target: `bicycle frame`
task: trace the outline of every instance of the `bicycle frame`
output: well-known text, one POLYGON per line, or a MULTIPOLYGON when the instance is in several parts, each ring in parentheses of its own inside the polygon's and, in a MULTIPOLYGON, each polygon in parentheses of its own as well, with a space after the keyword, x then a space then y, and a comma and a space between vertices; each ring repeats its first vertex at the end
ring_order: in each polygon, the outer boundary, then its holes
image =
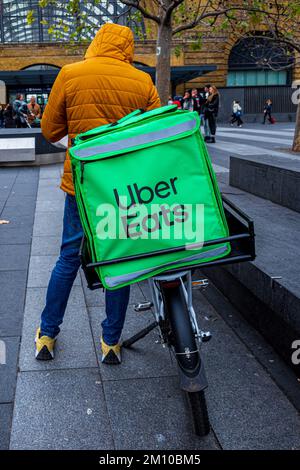
POLYGON ((156 320, 158 323, 162 320, 165 320, 164 304, 162 299, 158 288, 155 282, 162 282, 160 281, 171 282, 177 280, 179 280, 182 287, 184 293, 187 306, 190 316, 192 326, 196 337, 201 345, 202 343, 202 338, 205 333, 199 328, 192 302, 192 282, 191 271, 184 271, 171 275, 167 275, 157 276, 149 279, 148 282, 150 288, 154 309, 154 313, 156 320), (183 278, 186 277, 187 281, 187 285, 186 287, 183 278))

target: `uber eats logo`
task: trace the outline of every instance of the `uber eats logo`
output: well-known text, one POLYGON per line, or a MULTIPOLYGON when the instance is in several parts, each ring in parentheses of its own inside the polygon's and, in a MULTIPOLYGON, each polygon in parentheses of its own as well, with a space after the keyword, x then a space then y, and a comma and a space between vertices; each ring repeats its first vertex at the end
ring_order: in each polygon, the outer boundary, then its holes
MULTIPOLYGON (((112 189, 113 204, 99 204, 96 214, 100 219, 97 225, 97 237, 101 239, 123 239, 127 238, 136 239, 172 239, 187 240, 191 243, 201 243, 203 239, 203 226, 204 208, 202 204, 183 204, 180 192, 180 179, 177 175, 167 180, 159 180, 152 185, 135 183, 122 187, 116 187, 112 189)), ((190 190, 186 188, 187 195, 190 190)))
POLYGON ((128 184, 127 188, 129 205, 125 208, 120 202, 120 197, 117 189, 113 190, 117 205, 123 209, 127 209, 134 204, 147 204, 152 202, 155 196, 163 199, 169 197, 172 193, 176 195, 177 193, 176 184, 175 184, 179 177, 174 177, 176 178, 171 178, 169 182, 165 181, 159 181, 153 189, 148 186, 143 186, 139 187, 135 182, 132 186, 128 184))

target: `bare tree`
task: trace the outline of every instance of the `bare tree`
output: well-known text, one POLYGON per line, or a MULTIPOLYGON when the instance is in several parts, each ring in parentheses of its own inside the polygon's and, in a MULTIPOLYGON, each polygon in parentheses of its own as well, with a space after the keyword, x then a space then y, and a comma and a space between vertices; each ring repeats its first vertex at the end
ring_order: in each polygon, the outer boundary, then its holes
POLYGON ((151 2, 144 0, 119 0, 124 4, 140 11, 143 17, 154 22, 157 28, 157 44, 156 53, 157 57, 156 68, 156 84, 162 103, 166 104, 170 91, 170 68, 172 41, 174 37, 181 36, 190 31, 198 28, 211 29, 217 24, 221 25, 223 20, 227 21, 231 14, 237 15, 246 12, 265 13, 261 6, 256 6, 256 0, 247 2, 240 1, 232 2, 225 0, 221 1, 209 0, 152 0, 151 2))
MULTIPOLYGON (((243 21, 237 21, 236 15, 227 15, 228 29, 235 34, 237 39, 243 40, 244 36, 254 38, 257 42, 257 47, 260 53, 261 61, 257 64, 263 68, 269 68, 272 70, 287 70, 295 67, 300 66, 300 0, 291 0, 288 2, 277 0, 272 0, 269 2, 262 0, 258 0, 257 7, 259 11, 244 11, 243 17, 243 21), (267 53, 262 50, 262 43, 258 44, 260 40, 264 42, 267 53)), ((298 96, 294 103, 297 104, 296 123, 292 150, 296 152, 300 152, 300 94, 293 92, 293 96, 298 96)))

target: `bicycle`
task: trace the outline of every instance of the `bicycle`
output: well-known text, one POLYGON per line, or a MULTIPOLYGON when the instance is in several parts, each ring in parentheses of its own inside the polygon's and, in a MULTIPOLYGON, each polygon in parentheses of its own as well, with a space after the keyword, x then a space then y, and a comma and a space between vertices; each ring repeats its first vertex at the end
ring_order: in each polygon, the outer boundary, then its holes
MULTIPOLYGON (((191 266, 185 268, 178 268, 148 280, 152 299, 134 306, 136 311, 153 310, 155 321, 129 339, 125 340, 121 345, 125 348, 129 348, 157 327, 159 334, 160 342, 170 348, 177 362, 180 379, 180 387, 187 395, 193 419, 195 434, 202 437, 208 434, 210 430, 210 425, 205 395, 205 390, 208 385, 201 353, 201 345, 211 340, 211 332, 201 330, 198 323, 192 300, 192 294, 193 288, 205 289, 208 285, 208 279, 192 280, 192 273, 197 267, 191 266)), ((254 260, 255 256, 254 229, 253 221, 230 201, 222 195, 223 205, 229 229, 230 235, 226 238, 204 242, 204 247, 218 243, 230 242, 231 246, 230 254, 220 259, 203 263, 199 267, 204 267, 229 264, 254 260)), ((88 287, 92 290, 103 287, 95 271, 95 267, 101 266, 101 262, 95 263, 91 262, 86 238, 83 238, 80 253, 81 263, 87 282, 88 287)), ((158 251, 151 254, 158 254, 158 251)))

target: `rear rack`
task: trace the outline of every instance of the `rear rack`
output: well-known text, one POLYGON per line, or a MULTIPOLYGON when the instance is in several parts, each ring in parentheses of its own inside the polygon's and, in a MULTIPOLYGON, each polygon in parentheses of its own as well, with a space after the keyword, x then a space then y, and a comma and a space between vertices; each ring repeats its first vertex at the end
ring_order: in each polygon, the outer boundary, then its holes
MULTIPOLYGON (((86 237, 83 237, 80 250, 80 260, 87 282, 88 287, 92 290, 103 287, 95 270, 95 268, 114 264, 126 261, 132 261, 160 255, 185 251, 190 247, 194 248, 213 245, 221 243, 230 243, 231 247, 231 252, 222 258, 216 260, 185 266, 184 270, 220 265, 231 264, 255 260, 255 237, 253 220, 226 197, 222 195, 223 206, 229 229, 229 236, 227 237, 207 241, 203 243, 187 245, 165 249, 143 254, 129 256, 98 262, 92 262, 86 237)), ((180 272, 183 268, 172 269, 164 273, 164 275, 180 272)))

